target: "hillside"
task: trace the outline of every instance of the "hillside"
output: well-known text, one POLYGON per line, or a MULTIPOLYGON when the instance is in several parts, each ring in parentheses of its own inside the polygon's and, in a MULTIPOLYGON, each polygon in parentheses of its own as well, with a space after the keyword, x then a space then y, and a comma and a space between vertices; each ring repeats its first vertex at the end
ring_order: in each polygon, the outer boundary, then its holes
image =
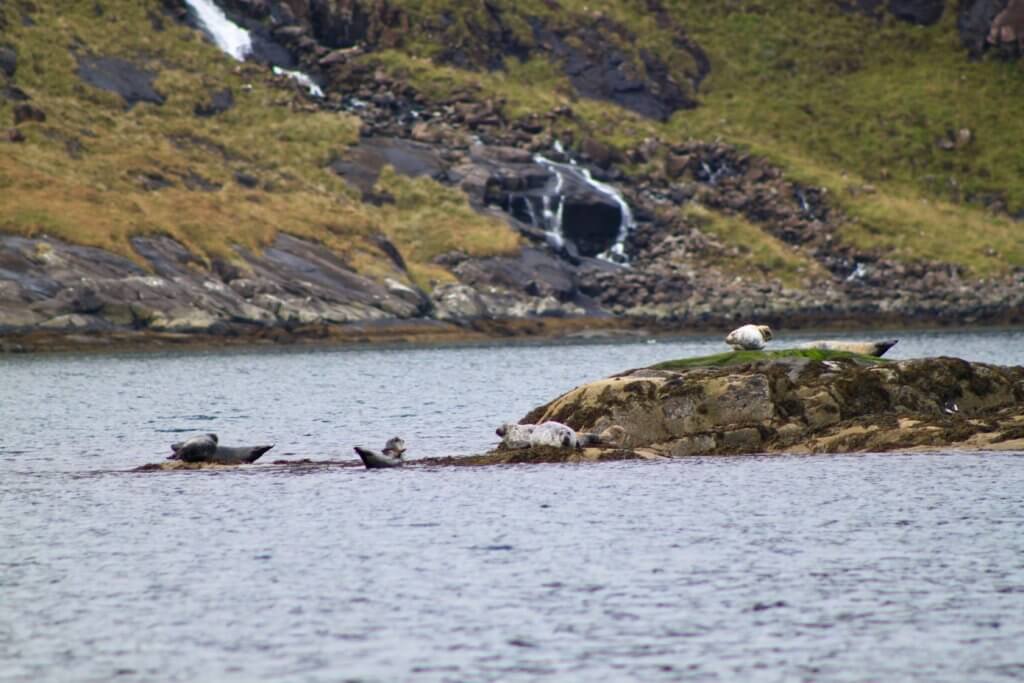
POLYGON ((465 327, 481 320, 574 318, 670 326, 721 325, 754 317, 795 326, 851 322, 1019 322, 1024 286, 1024 187, 1017 143, 1024 132, 1018 110, 1024 80, 1015 43, 987 47, 983 37, 1005 2, 761 2, 620 0, 597 9, 577 0, 519 2, 228 0, 221 6, 254 40, 253 55, 240 63, 212 43, 191 5, 181 0, 101 0, 88 4, 18 0, 0 5, 0 127, 0 244, 0 327, 6 334, 127 331, 248 333, 266 329, 324 330, 367 321, 415 320, 465 327), (274 75, 270 63, 309 74, 325 91, 320 98, 286 75, 274 75))

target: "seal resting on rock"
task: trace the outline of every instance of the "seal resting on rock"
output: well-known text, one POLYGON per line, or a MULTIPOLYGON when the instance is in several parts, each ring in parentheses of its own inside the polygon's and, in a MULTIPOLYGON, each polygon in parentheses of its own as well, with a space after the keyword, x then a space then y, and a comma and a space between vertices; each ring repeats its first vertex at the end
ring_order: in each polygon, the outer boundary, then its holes
POLYGON ((552 420, 539 424, 524 424, 506 423, 497 428, 496 434, 502 437, 502 445, 508 449, 518 449, 539 446, 562 448, 580 448, 599 445, 608 445, 619 442, 625 434, 624 430, 615 424, 599 434, 584 432, 578 433, 566 425, 552 420))
POLYGON ((255 462, 274 445, 231 447, 219 445, 217 434, 204 434, 171 445, 173 453, 168 459, 193 463, 198 462, 208 462, 228 465, 249 464, 255 462))
POLYGON ((171 448, 174 453, 167 459, 176 460, 181 460, 185 462, 208 462, 217 450, 218 438, 216 434, 210 433, 189 438, 185 441, 172 444, 171 448))
POLYGON ((383 450, 378 452, 358 446, 353 447, 367 469, 399 467, 404 466, 404 453, 406 449, 403 439, 395 436, 387 441, 383 450))
POLYGON ((725 342, 736 350, 758 350, 763 349, 768 341, 772 339, 772 332, 769 326, 765 325, 760 325, 746 324, 730 332, 725 338, 725 342))
POLYGON ((859 341, 819 340, 800 344, 798 348, 843 351, 878 357, 882 356, 897 343, 897 338, 871 342, 859 341))

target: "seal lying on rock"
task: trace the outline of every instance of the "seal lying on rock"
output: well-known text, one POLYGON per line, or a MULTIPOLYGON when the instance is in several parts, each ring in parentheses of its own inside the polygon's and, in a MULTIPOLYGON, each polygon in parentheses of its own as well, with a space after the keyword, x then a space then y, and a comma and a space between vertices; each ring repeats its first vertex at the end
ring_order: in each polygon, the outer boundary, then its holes
POLYGON ((890 339, 881 341, 871 342, 828 340, 818 340, 800 344, 798 348, 843 351, 878 357, 882 356, 897 343, 898 339, 890 339))
POLYGON ((208 462, 217 450, 218 438, 216 434, 210 433, 189 438, 185 441, 172 444, 171 448, 174 453, 167 459, 176 460, 181 460, 185 462, 208 462))
POLYGON ((599 434, 586 432, 578 433, 566 425, 552 420, 539 424, 525 424, 505 423, 496 430, 496 434, 502 438, 502 445, 508 449, 518 449, 539 446, 562 448, 580 448, 599 445, 607 445, 619 442, 626 432, 619 426, 610 427, 599 434))
POLYGON ((249 464, 255 462, 274 445, 231 447, 219 445, 217 434, 203 434, 171 445, 173 453, 168 459, 189 462, 208 462, 228 465, 249 464))
POLYGON ((382 452, 378 452, 358 446, 353 447, 367 469, 399 467, 404 466, 404 453, 406 449, 403 439, 395 436, 387 441, 382 452))
POLYGON ((769 326, 748 324, 740 327, 730 332, 725 338, 725 342, 736 350, 758 350, 763 349, 768 341, 772 339, 772 332, 769 326))

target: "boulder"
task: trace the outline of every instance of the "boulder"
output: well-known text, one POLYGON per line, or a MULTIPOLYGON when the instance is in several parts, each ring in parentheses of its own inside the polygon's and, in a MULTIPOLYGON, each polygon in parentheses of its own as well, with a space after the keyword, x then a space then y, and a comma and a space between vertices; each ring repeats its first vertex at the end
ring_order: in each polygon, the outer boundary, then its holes
POLYGON ((579 431, 598 432, 617 424, 626 432, 621 447, 647 450, 663 456, 773 452, 835 452, 900 450, 912 448, 999 448, 1024 434, 1024 367, 1003 367, 946 357, 898 361, 820 350, 784 350, 773 352, 734 352, 703 358, 674 361, 630 371, 580 386, 527 414, 521 423, 561 422, 579 431))
POLYGON ((104 56, 78 56, 78 65, 77 74, 81 80, 92 86, 118 94, 124 100, 126 108, 130 108, 138 102, 146 102, 159 105, 164 103, 165 97, 154 88, 153 81, 157 74, 142 68, 124 59, 104 56))

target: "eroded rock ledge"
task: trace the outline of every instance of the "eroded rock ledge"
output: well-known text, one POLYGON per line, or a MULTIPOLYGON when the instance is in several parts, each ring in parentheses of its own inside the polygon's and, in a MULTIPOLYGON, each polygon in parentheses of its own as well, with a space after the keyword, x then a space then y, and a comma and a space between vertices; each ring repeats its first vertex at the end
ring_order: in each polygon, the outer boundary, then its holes
POLYGON ((557 420, 581 431, 600 431, 616 423, 627 432, 623 448, 638 457, 675 457, 691 455, 775 452, 820 453, 909 450, 925 448, 988 449, 1024 449, 1024 367, 1004 367, 945 357, 888 362, 854 354, 796 350, 769 352, 738 352, 703 358, 666 362, 652 367, 632 370, 576 388, 525 416, 523 423, 557 420))

